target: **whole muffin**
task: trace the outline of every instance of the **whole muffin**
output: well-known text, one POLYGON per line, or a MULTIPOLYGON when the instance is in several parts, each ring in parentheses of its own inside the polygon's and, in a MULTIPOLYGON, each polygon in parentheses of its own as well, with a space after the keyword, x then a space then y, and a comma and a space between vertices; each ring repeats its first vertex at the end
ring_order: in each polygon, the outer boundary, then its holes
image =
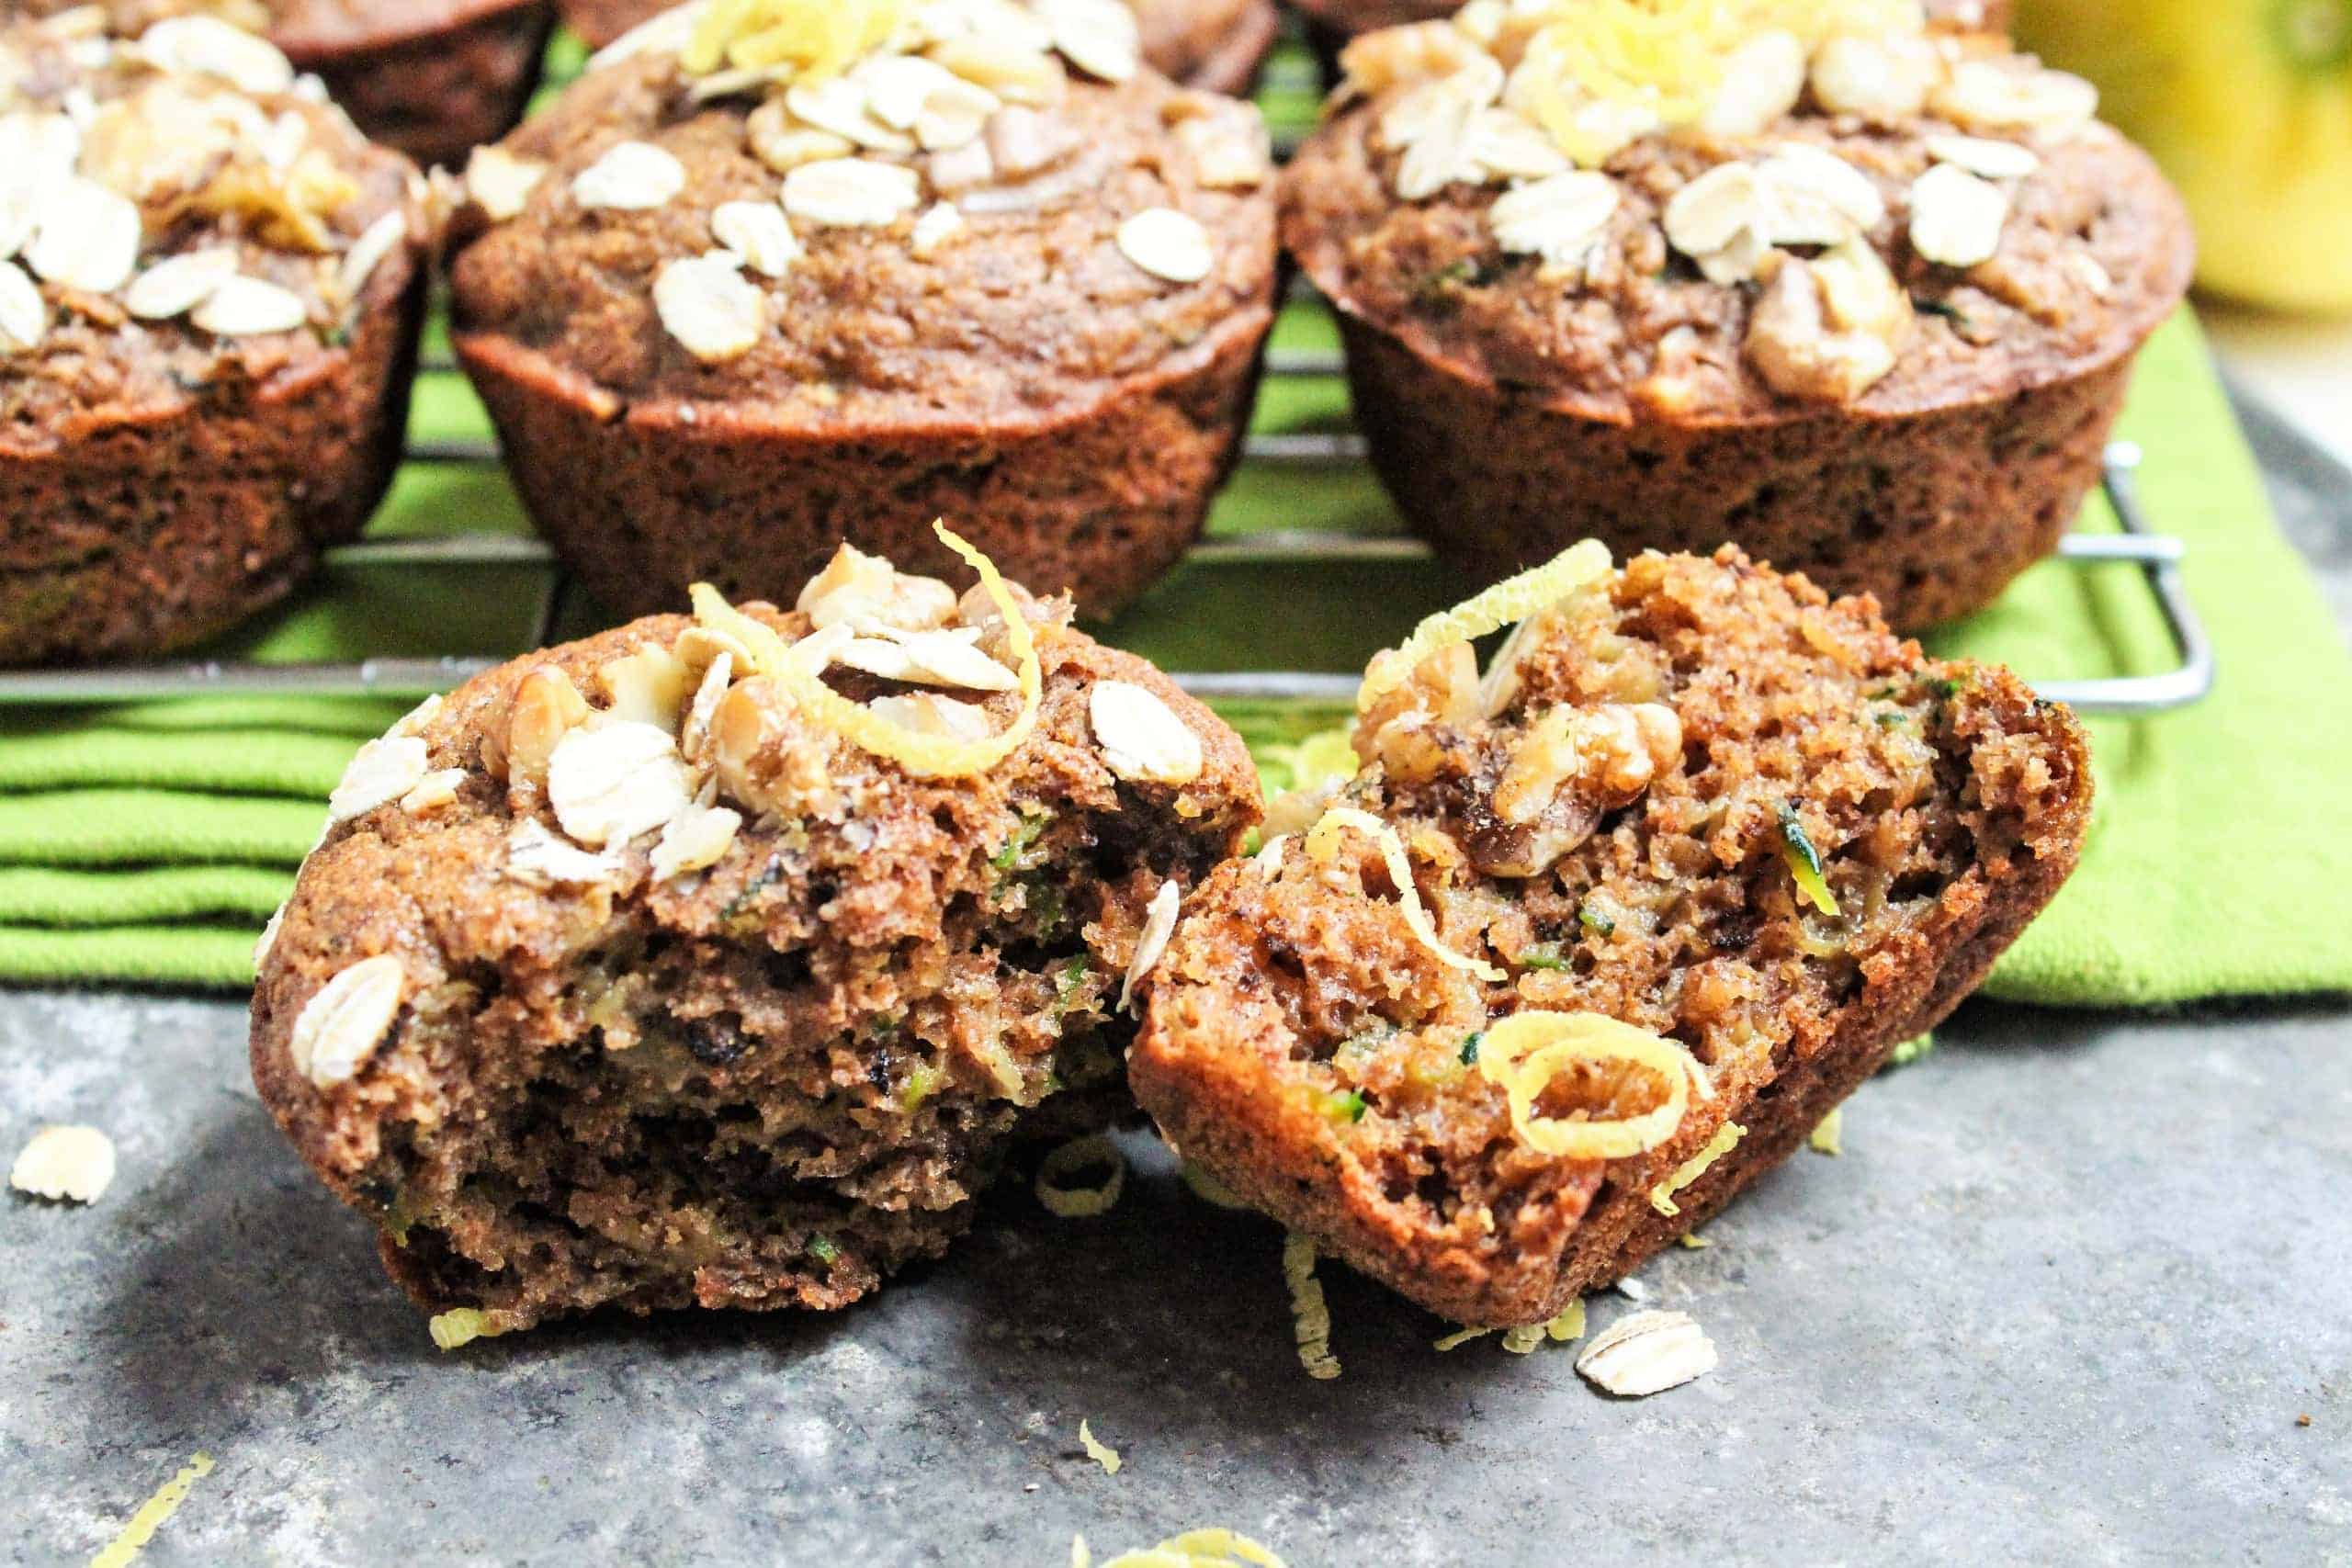
POLYGON ((1789 0, 1787 27, 1685 34, 1671 81, 1597 68, 1639 37, 1584 2, 1507 11, 1484 0, 1454 20, 1365 36, 1348 48, 1348 85, 1284 176, 1283 237, 1340 313, 1357 413, 1376 467, 1408 519, 1443 553, 1482 576, 1498 575, 1589 535, 1621 549, 1709 550, 1724 539, 1838 592, 1872 592, 1897 627, 1911 628, 1978 607, 2057 543, 2091 484, 2137 348, 2184 296, 2193 245, 2182 208, 2150 160, 2093 118, 2093 89, 1981 37, 1933 36, 1890 6, 1862 32, 1803 31, 1825 13, 1789 0))
MULTIPOLYGON (((1329 59, 1351 38, 1381 28, 1450 17, 1462 8, 1462 0, 1293 0, 1307 21, 1309 37, 1329 59)), ((1925 0, 1921 7, 1930 26, 1954 31, 2007 32, 2010 23, 2010 0, 1925 0)), ((1657 11, 1670 12, 1674 0, 1636 0, 1657 11)), ((1597 4, 1613 4, 1616 0, 1586 0, 1597 4)))
POLYGON ((0 30, 0 63, 10 102, 0 124, 10 259, 0 264, 0 400, 7 414, 0 440, 0 660, 15 663, 153 655, 197 640, 277 600, 313 565, 321 546, 356 535, 381 495, 396 461, 424 293, 427 229, 417 173, 402 156, 368 143, 336 107, 298 89, 290 65, 268 42, 203 17, 162 21, 130 42, 104 36, 92 11, 0 30))
POLYGON ((850 46, 771 63, 773 41, 835 9, 820 0, 755 0, 729 10, 684 6, 624 40, 547 111, 469 166, 472 232, 454 254, 454 343, 496 422, 512 470, 537 524, 601 599, 621 612, 646 611, 704 578, 738 595, 784 597, 843 539, 925 570, 945 565, 928 524, 946 514, 1023 581, 1073 592, 1082 614, 1103 615, 1132 600, 1189 546, 1236 454, 1273 302, 1272 204, 1263 123, 1248 105, 1173 86, 1135 60, 1131 18, 1114 0, 1091 0, 1097 31, 1053 30, 1008 0, 945 0, 906 20, 878 3, 850 46))
MULTIPOLYGON (((426 164, 458 162, 473 145, 500 137, 517 121, 538 77, 541 55, 555 16, 554 0, 104 0, 111 30, 135 36, 154 21, 175 16, 210 16, 267 37, 299 71, 316 75, 365 134, 426 164)), ((88 0, 0 0, 0 16, 47 17, 88 8, 88 0)))
POLYGON ((841 1307, 910 1260, 942 1252, 1016 1139, 1099 1126, 1121 1105, 1132 977, 1159 956, 1183 892, 1235 851, 1259 814, 1254 771, 1238 736, 1148 665, 1069 629, 1068 601, 1037 602, 992 576, 965 593, 844 549, 787 614, 696 592, 697 617, 660 616, 511 662, 425 705, 357 756, 332 802, 332 823, 259 956, 250 1050, 255 1085, 300 1154, 343 1199, 380 1225, 383 1259, 449 1341, 591 1307, 841 1307))
MULTIPOLYGON (((1272 0, 1125 0, 1137 21, 1142 59, 1160 73, 1183 85, 1237 96, 1247 95, 1279 33, 1279 12, 1272 0)), ((668 7, 661 0, 561 0, 565 24, 600 49, 668 7)), ((1054 0, 1032 6, 1049 19, 1057 11, 1054 0)))

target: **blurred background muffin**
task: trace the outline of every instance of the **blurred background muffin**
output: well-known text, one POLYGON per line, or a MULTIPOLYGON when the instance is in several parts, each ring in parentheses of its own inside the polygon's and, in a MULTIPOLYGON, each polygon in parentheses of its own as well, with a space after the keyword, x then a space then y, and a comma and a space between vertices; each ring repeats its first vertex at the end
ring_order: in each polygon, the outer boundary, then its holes
MULTIPOLYGON (((1125 0, 1136 17, 1145 62, 1183 85, 1238 96, 1247 94, 1277 36, 1280 20, 1275 0, 1125 0)), ((663 0, 561 0, 563 21, 594 46, 604 47, 667 7, 663 0)), ((1050 18, 1056 6, 1047 0, 1036 8, 1050 18)))
POLYGON ((1656 9, 1584 0, 1509 7, 1481 0, 1453 19, 1365 35, 1348 47, 1341 92, 1283 175, 1283 241, 1340 315, 1355 410, 1374 466, 1413 526, 1473 574, 1495 577, 1593 536, 1619 549, 1706 550, 1725 540, 1838 592, 1873 592, 1895 626, 1916 627, 1975 609, 2055 545, 2091 485, 2138 346, 2182 299, 2193 244, 2178 202, 2145 155, 2096 119, 2090 85, 2008 52, 1996 37, 1940 35, 1904 5, 1758 6, 1712 32, 1656 9))
MULTIPOLYGON (((1462 0, 1291 0, 1308 24, 1310 35, 1328 57, 1353 36, 1385 28, 1450 17, 1462 7, 1462 0)), ((1924 9, 1930 26, 1955 31, 2002 31, 2009 26, 2013 7, 2010 0, 1924 0, 1924 9)), ((1821 7, 1826 13, 1835 10, 1835 3, 1821 7)))
POLYGON ((779 597, 813 572, 843 539, 920 570, 945 569, 929 523, 944 514, 1016 578, 1102 615, 1132 599, 1182 555, 1237 453, 1273 299, 1272 166, 1258 111, 1231 98, 1178 88, 1141 62, 1134 16, 1115 0, 1064 0, 1048 15, 1001 0, 945 0, 917 12, 817 0, 723 0, 673 10, 628 38, 509 141, 475 155, 453 268, 454 343, 497 425, 512 473, 534 520, 609 609, 636 614, 707 578, 738 597, 779 597))
POLYGON ((176 15, 206 15, 265 34, 300 72, 316 74, 367 136, 398 149, 424 164, 458 161, 472 145, 496 138, 515 124, 538 77, 541 55, 555 16, 553 0, 119 0, 96 6, 72 0, 0 0, 0 17, 45 17, 78 9, 102 12, 111 31, 133 37, 152 22, 176 15))
POLYGON ((427 237, 417 171, 397 153, 368 144, 337 108, 297 89, 293 68, 271 43, 206 17, 173 17, 126 41, 95 30, 103 19, 86 10, 0 32, 0 75, 10 101, 0 131, 0 201, 11 258, 0 264, 0 661, 149 656, 193 641, 276 600, 311 567, 322 544, 356 535, 381 494, 396 457, 424 291, 427 237))

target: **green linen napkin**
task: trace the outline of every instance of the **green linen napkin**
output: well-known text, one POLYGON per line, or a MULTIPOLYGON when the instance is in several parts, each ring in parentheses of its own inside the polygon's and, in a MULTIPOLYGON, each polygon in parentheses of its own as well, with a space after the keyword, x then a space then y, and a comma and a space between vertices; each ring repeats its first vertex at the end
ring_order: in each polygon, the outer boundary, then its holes
MULTIPOLYGON (((2155 525, 2188 541, 2188 584, 2220 650, 2221 681, 2211 700, 2175 716, 2093 724, 2101 796, 2082 871, 1993 975, 1992 994, 2061 1005, 2150 1005, 2217 996, 2352 989, 2352 839, 2331 815, 2352 761, 2352 666, 2301 563, 2278 535, 2193 321, 2185 312, 2144 351, 2121 432, 2147 448, 2143 487, 2155 525)), ((352 750, 398 716, 400 703, 285 699, 192 702, 0 716, 0 981, 149 984, 232 989, 250 984, 252 942, 318 832, 326 796, 352 750)), ((1317 565, 1189 562, 1104 634, 1172 670, 1348 670, 1469 588, 1426 561, 1387 560, 1317 565)), ((290 604, 206 651, 222 657, 295 662, 375 655, 514 654, 529 646, 548 577, 529 569, 374 569, 329 571, 290 604)), ((2160 669, 2172 656, 2144 585, 2131 567, 2079 569, 2049 562, 2029 573, 1993 608, 1932 639, 1937 651, 2000 659, 2032 677, 2089 676, 2160 669)), ((1209 526, 1220 537, 1272 528, 1396 533, 1400 524, 1362 464, 1304 468, 1245 463, 1218 503, 1209 526)), ((503 475, 481 466, 414 460, 401 470, 370 537, 528 530, 503 475)), ((1328 376, 1269 379, 1256 422, 1267 432, 1345 428, 1345 386, 1328 376)), ((481 441, 487 421, 461 378, 443 367, 421 377, 409 428, 413 442, 481 441)), ((1331 708, 1248 703, 1226 707, 1278 784, 1292 744, 1339 717, 1331 708)), ((1279 133, 1311 124, 1318 96, 1311 59, 1294 46, 1271 63, 1260 101, 1279 133)), ((1291 306, 1276 330, 1277 351, 1336 349, 1336 333, 1319 307, 1291 306)), ((560 33, 549 56, 549 89, 576 73, 582 51, 560 33)), ((565 636, 594 626, 594 607, 575 604, 565 636)), ((436 321, 426 360, 448 364, 436 321)))
MULTIPOLYGON (((2101 795, 2082 871, 1995 971, 1988 994, 2049 1004, 2142 1007, 2218 996, 2352 990, 2352 840, 2329 812, 2352 768, 2352 665, 2308 575, 2278 532, 2192 319, 2183 314, 2145 350, 2120 433, 2143 445, 2143 492, 2156 525, 2188 541, 2187 584, 2217 646, 2221 678, 2208 701, 2171 716, 2091 723, 2101 795)), ((0 981, 128 982, 232 989, 249 982, 251 942, 319 829, 324 797, 356 744, 390 724, 403 705, 368 701, 245 698, 16 716, 0 724, 0 981)), ((1464 588, 1429 563, 1399 560, 1323 566, 1188 563, 1105 634, 1172 669, 1350 669, 1464 588)), ((334 574, 220 651, 273 660, 445 652, 509 653, 526 647, 544 579, 530 570, 375 570, 334 574)), ((2174 654, 2136 570, 2045 563, 2023 577, 1996 606, 1929 639, 1938 652, 1998 659, 2043 679, 2126 673, 2165 667, 2174 654)), ((1212 518, 1219 537, 1272 527, 1395 531, 1396 519, 1360 466, 1312 471, 1245 465, 1212 518)), ((375 536, 524 527, 511 493, 494 472, 420 462, 403 472, 375 536)), ((1289 746, 1339 717, 1331 707, 1249 702, 1225 708, 1280 783, 1289 746)), ((1344 420, 1345 391, 1330 378, 1272 381, 1258 415, 1261 429, 1329 428, 1344 420)), ((424 378, 412 432, 422 438, 480 435, 482 417, 462 383, 445 370, 424 378)), ((1329 346, 1330 324, 1314 307, 1293 307, 1277 335, 1284 350, 1329 346)))

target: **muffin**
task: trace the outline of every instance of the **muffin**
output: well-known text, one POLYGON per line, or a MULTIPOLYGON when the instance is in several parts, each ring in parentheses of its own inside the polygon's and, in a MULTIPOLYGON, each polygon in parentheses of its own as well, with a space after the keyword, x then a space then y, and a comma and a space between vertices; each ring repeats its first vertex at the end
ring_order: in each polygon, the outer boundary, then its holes
MULTIPOLYGON (((1293 0, 1307 24, 1310 39, 1329 59, 1353 36, 1386 28, 1448 17, 1462 8, 1460 0, 1293 0)), ((1925 0, 1920 7, 1929 26, 1954 32, 2007 32, 2010 24, 2009 0, 1925 0)), ((1648 8, 1671 14, 1672 0, 1646 0, 1648 8)), ((1585 0, 1594 4, 1610 4, 1612 0, 1585 0)))
POLYGON ((1267 828, 1293 828, 1254 859, 1224 865, 1188 903, 1166 953, 1141 984, 1147 1019, 1128 1061, 1133 1091, 1185 1157, 1314 1244, 1442 1315, 1479 1326, 1538 1324, 1691 1230, 1793 1148, 1900 1043, 1940 1021, 2057 889, 2075 863, 2087 823, 2092 775, 2078 724, 1998 667, 1930 660, 1890 633, 1863 598, 1837 600, 1724 547, 1711 558, 1644 554, 1613 572, 1599 546, 1583 546, 1538 580, 1431 626, 1370 666, 1353 742, 1363 770, 1332 799, 1273 803, 1267 828), (1466 638, 1532 609, 1482 678, 1466 638))
MULTIPOLYGON (((136 35, 156 20, 175 16, 210 16, 266 35, 301 72, 316 75, 365 133, 425 164, 459 162, 471 146, 501 136, 517 121, 538 76, 541 54, 554 18, 552 0, 108 0, 100 6, 113 30, 136 35)), ((0 15, 42 17, 90 9, 86 0, 0 0, 0 15)))
MULTIPOLYGON (((1279 32, 1279 14, 1272 0, 1127 0, 1138 26, 1142 61, 1173 81, 1199 89, 1239 96, 1247 95, 1279 32)), ((562 0, 563 20, 593 45, 602 48, 666 8, 659 0, 562 0)), ((1051 0, 1033 7, 1049 17, 1056 13, 1051 0)))
POLYGON ((1 511, 8 519, 0 569, 0 660, 13 664, 155 655, 195 641, 278 599, 312 567, 322 546, 356 535, 384 490, 396 461, 424 299, 428 233, 416 172, 400 154, 368 144, 338 109, 300 88, 286 59, 267 42, 206 17, 167 19, 126 43, 94 31, 95 11, 0 29, 0 59, 11 101, 5 120, 8 261, 0 262, 1 511))
MULTIPOLYGON (((1474 6, 1453 21, 1367 35, 1348 49, 1349 81, 1283 181, 1283 239, 1340 315, 1356 410, 1379 472, 1409 521, 1447 557, 1488 578, 1594 536, 1621 549, 1709 550, 1724 538, 1838 592, 1873 592, 1896 626, 1910 628, 1974 609, 2055 545, 2091 484, 2137 348, 2183 298, 2193 250, 2184 211, 2151 161, 2092 117, 2094 90, 1982 37, 1932 36, 1889 6, 1868 32, 1702 30, 1611 77, 1596 65, 1641 39, 1620 13, 1565 0, 1549 10, 1474 6)), ((1795 25, 1837 14, 1789 4, 1795 25)))
POLYGON ((471 164, 453 270, 453 341, 496 423, 517 485, 538 527, 607 606, 642 613, 701 579, 740 596, 785 597, 844 539, 921 570, 946 567, 928 524, 949 515, 1012 573, 1102 615, 1126 603, 1180 558, 1235 457, 1273 304, 1272 197, 1264 128, 1253 107, 1171 85, 1135 61, 1131 17, 1114 0, 1087 0, 1052 30, 1010 0, 944 0, 904 20, 887 4, 858 12, 865 30, 775 63, 779 42, 842 10, 821 0, 747 0, 729 8, 678 7, 622 40, 548 110, 471 164))
POLYGON ((1069 629, 1067 600, 1035 601, 992 574, 965 593, 845 547, 786 613, 695 590, 696 617, 656 616, 498 667, 422 708, 357 756, 259 962, 251 1034, 254 1081, 297 1150, 339 1196, 379 1224, 386 1266, 449 1336, 525 1327, 547 1314, 597 1307, 841 1307, 898 1268, 944 1250, 1015 1140, 1100 1124, 1124 1100, 1118 1055, 1133 1032, 1125 976, 1163 943, 1182 893, 1236 849, 1259 815, 1254 772, 1238 737, 1148 665, 1069 629))

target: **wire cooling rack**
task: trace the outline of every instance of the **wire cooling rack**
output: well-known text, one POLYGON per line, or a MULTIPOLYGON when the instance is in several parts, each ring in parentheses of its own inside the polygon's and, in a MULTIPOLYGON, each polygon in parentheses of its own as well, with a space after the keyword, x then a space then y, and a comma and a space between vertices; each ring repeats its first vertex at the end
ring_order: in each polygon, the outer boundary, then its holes
MULTIPOLYGON (((446 690, 498 660, 452 655, 435 658, 390 657, 315 664, 215 660, 0 672, 0 706, 91 705, 204 695, 362 695, 415 697, 446 690)), ((2061 540, 2059 558, 2079 569, 2122 562, 2138 567, 2173 638, 2178 663, 2160 672, 2116 678, 2034 681, 2038 693, 2091 715, 2145 715, 2193 704, 2211 691, 2214 674, 2214 651, 2180 578, 2184 543, 2150 527, 2134 483, 2141 453, 2132 442, 2115 442, 2105 453, 2104 489, 2120 532, 2071 532, 2061 540)), ((538 568, 545 573, 532 646, 549 641, 572 584, 544 542, 510 534, 484 532, 423 538, 364 540, 328 550, 326 565, 339 572, 410 569, 538 568)), ((1331 564, 1424 559, 1428 547, 1407 536, 1318 530, 1272 530, 1203 539, 1188 558, 1211 564, 1331 564)), ((1175 672, 1174 679, 1197 695, 1214 698, 1348 700, 1358 680, 1351 674, 1284 671, 1175 672)), ((1364 462, 1363 436, 1350 432, 1254 433, 1245 441, 1245 463, 1298 469, 1344 469, 1364 462)), ((412 441, 406 455, 411 463, 496 468, 501 461, 494 442, 484 437, 412 441)), ((1278 349, 1268 354, 1269 378, 1329 378, 1342 368, 1336 353, 1278 349)), ((442 358, 424 367, 443 373, 454 368, 442 358)))
MULTIPOLYGON (((299 663, 220 659, 147 664, 0 672, 0 708, 103 704, 198 696, 277 695, 418 697, 443 691, 500 660, 493 657, 449 655, 299 663)), ((2178 663, 2161 672, 2129 677, 2033 682, 2039 694, 2088 714, 2144 715, 2193 704, 2209 693, 2215 673, 2212 649, 2180 578, 2183 542, 2151 529, 2134 487, 2139 448, 2118 441, 2106 453, 2104 484, 2120 533, 2072 532, 2062 539, 2058 557, 2080 570, 2120 562, 2138 566, 2171 634, 2178 663)), ((327 550, 324 564, 330 573, 526 568, 544 573, 530 647, 551 642, 573 586, 559 560, 536 538, 486 529, 476 533, 363 540, 327 550)), ((1422 560, 1430 552, 1420 541, 1393 534, 1279 528, 1209 537, 1197 544, 1187 560, 1208 565, 1336 565, 1422 560)), ((1272 129, 1277 159, 1285 158, 1316 113, 1323 89, 1310 53, 1293 38, 1267 64, 1258 97, 1272 129)), ((1234 699, 1351 700, 1357 675, 1295 671, 1175 671, 1172 678, 1198 696, 1234 699)), ((1351 432, 1251 433, 1245 444, 1244 463, 1261 468, 1343 472, 1364 465, 1363 439, 1351 432)), ((494 441, 484 435, 411 440, 404 455, 409 464, 498 470, 501 461, 494 441)), ((1269 379, 1329 380, 1344 368, 1336 350, 1275 347, 1265 357, 1269 379)), ((546 91, 556 91, 579 70, 583 51, 560 32, 548 60, 546 91)), ((420 367, 427 375, 454 378, 458 367, 444 349, 427 352, 420 367)), ((1301 279, 1292 299, 1316 298, 1301 279)))

